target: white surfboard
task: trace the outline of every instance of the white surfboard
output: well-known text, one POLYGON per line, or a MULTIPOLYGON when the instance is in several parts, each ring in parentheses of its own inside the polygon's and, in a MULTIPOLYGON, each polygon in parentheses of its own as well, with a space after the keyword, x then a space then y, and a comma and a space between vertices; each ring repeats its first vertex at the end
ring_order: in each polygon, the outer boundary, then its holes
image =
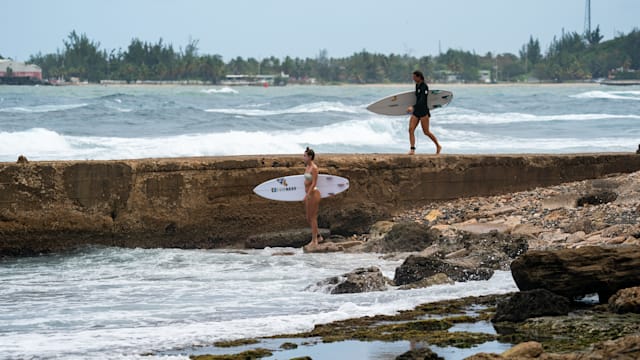
MULTIPOLYGON (((367 106, 367 110, 378 114, 396 116, 403 115, 407 115, 407 108, 414 105, 416 101, 415 91, 409 91, 389 96, 379 100, 367 106)), ((450 103, 453 98, 453 93, 445 90, 430 90, 427 99, 427 103, 430 110, 440 108, 450 103)))
MULTIPOLYGON (((268 199, 282 201, 303 201, 306 194, 304 186, 304 175, 293 175, 272 179, 264 182, 255 187, 253 190, 257 195, 268 199)), ((322 198, 332 196, 342 192, 349 188, 349 180, 339 176, 324 174, 318 174, 317 186, 322 198)))

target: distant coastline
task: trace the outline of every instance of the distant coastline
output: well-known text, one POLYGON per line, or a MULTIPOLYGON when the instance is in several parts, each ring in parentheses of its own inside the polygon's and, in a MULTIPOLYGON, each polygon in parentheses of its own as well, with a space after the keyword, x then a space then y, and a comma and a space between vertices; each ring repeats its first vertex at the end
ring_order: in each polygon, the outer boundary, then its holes
MULTIPOLYGON (((71 83, 55 84, 55 86, 99 86, 116 87, 120 86, 133 87, 179 86, 226 87, 232 88, 255 87, 259 86, 239 85, 217 84, 208 82, 190 81, 162 81, 160 82, 133 82, 129 83, 125 82, 91 83, 84 82, 80 83, 71 83)), ((578 85, 582 86, 587 85, 600 86, 601 82, 589 81, 557 82, 547 82, 541 81, 539 82, 512 82, 482 83, 470 82, 466 83, 454 82, 428 82, 429 86, 450 87, 502 87, 525 86, 564 86, 566 87, 578 85)), ((305 84, 290 84, 285 86, 289 87, 324 86, 343 86, 366 87, 390 87, 413 86, 413 83, 408 82, 404 83, 379 83, 357 84, 344 82, 346 83, 327 83, 305 84)), ((609 85, 618 85, 616 84, 606 84, 609 85)))

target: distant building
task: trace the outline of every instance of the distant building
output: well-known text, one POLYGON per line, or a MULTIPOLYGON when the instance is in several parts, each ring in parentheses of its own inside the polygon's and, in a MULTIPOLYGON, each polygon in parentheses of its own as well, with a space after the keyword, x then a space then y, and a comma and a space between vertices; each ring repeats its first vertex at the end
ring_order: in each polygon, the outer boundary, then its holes
POLYGON ((437 72, 436 71, 437 77, 438 79, 443 82, 448 83, 455 83, 460 82, 459 75, 459 74, 449 70, 442 70, 437 72))
POLYGON ((36 79, 42 82, 42 71, 39 66, 11 60, 7 59, 0 59, 0 78, 15 78, 36 79))
POLYGON ((255 86, 286 85, 289 79, 289 75, 282 73, 279 75, 237 75, 229 74, 231 75, 226 75, 224 79, 220 81, 221 85, 250 85, 255 86))
POLYGON ((479 70, 479 81, 485 83, 490 83, 491 81, 491 71, 487 70, 479 70))

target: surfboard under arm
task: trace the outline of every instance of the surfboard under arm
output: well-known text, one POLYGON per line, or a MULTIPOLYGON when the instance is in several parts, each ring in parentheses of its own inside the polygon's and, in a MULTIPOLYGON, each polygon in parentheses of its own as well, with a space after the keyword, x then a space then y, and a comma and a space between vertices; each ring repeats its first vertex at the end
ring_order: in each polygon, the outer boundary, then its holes
MULTIPOLYGON (((408 91, 383 98, 367 106, 367 110, 378 114, 394 116, 407 115, 407 108, 414 105, 416 100, 415 93, 414 91, 408 91)), ((453 98, 453 93, 445 90, 430 90, 427 98, 427 102, 430 110, 440 108, 445 106, 451 102, 453 98)))

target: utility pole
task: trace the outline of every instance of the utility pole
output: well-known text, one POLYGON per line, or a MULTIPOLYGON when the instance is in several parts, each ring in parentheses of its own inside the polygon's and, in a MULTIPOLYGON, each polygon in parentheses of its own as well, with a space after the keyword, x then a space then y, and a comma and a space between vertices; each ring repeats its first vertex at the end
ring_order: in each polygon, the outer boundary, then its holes
POLYGON ((591 32, 591 5, 590 7, 591 2, 590 0, 586 0, 585 7, 585 16, 584 23, 585 31, 585 35, 589 35, 591 32))

